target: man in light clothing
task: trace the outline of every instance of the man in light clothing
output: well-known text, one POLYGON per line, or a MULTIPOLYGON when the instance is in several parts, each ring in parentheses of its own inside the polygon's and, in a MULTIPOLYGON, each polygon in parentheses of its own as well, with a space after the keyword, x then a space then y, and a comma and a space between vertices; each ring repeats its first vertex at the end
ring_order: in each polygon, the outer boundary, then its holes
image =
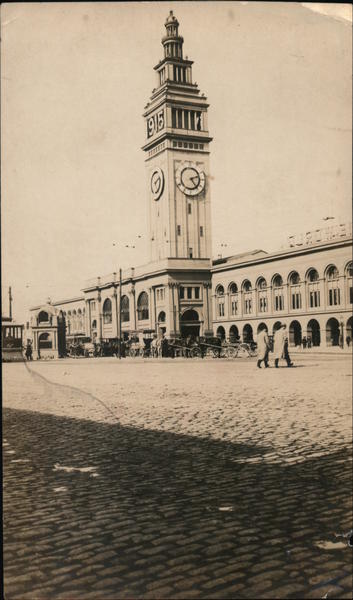
POLYGON ((259 333, 257 337, 257 348, 258 354, 257 367, 261 369, 261 362, 264 361, 265 368, 269 367, 268 362, 268 356, 270 348, 270 344, 268 334, 267 327, 264 327, 259 333))
POLYGON ((288 367, 294 366, 290 359, 288 351, 288 341, 286 329, 286 324, 281 324, 280 328, 275 332, 274 337, 274 348, 273 350, 275 362, 275 367, 278 368, 279 359, 284 358, 287 363, 288 367))

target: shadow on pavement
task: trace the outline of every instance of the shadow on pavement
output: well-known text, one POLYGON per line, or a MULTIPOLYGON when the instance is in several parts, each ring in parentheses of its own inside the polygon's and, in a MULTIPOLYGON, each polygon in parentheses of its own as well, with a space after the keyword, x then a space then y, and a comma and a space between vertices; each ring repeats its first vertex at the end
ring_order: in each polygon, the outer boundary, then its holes
POLYGON ((159 431, 143 430, 4 408, 3 414, 4 458, 4 562, 6 599, 99 598, 320 598, 330 589, 330 597, 339 597, 351 589, 350 552, 343 534, 350 529, 350 510, 351 470, 347 462, 348 450, 332 450, 331 454, 290 465, 250 462, 273 449, 244 445, 159 431), (330 549, 322 549, 322 541, 332 544, 330 549))

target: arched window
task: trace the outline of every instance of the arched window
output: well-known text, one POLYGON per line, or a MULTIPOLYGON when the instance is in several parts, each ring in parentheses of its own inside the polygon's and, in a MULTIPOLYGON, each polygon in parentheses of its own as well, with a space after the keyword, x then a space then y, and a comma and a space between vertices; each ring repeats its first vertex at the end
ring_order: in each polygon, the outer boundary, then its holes
POLYGON ((268 311, 268 305, 267 288, 267 284, 266 280, 262 277, 260 277, 256 284, 258 303, 258 311, 262 313, 268 311))
POLYGON ((40 311, 38 315, 38 323, 45 322, 49 322, 49 316, 47 312, 45 311, 40 311))
POLYGON ((346 269, 346 277, 347 295, 347 299, 348 303, 353 304, 353 288, 352 283, 353 269, 353 265, 351 261, 347 266, 346 269))
POLYGON ((166 320, 166 313, 163 311, 161 311, 158 316, 158 322, 160 323, 164 323, 166 320))
POLYGON ((94 319, 92 322, 92 330, 96 330, 97 328, 97 321, 94 319))
POLYGON ((253 342, 253 330, 251 325, 249 324, 245 324, 243 328, 243 342, 248 343, 253 342))
POLYGON ((129 307, 129 300, 128 296, 124 295, 121 299, 121 321, 124 322, 129 322, 130 320, 129 307))
POLYGON ((219 317, 224 317, 225 313, 225 301, 224 288, 221 284, 216 287, 216 316, 219 317))
POLYGON ((326 274, 327 290, 328 306, 335 306, 340 304, 340 300, 339 277, 339 273, 337 269, 333 264, 327 270, 326 274))
POLYGON ((320 306, 320 298, 319 279, 319 275, 316 269, 310 269, 307 274, 307 282, 308 292, 309 308, 315 308, 320 306))
POLYGON ((112 303, 110 299, 108 298, 107 297, 103 304, 103 323, 108 324, 112 323, 112 303))
POLYGON ((251 314, 252 312, 252 288, 251 283, 249 280, 245 280, 242 285, 243 297, 243 308, 244 314, 251 314))
POLYGON ((273 284, 273 302, 274 310, 277 311, 282 311, 284 308, 284 299, 283 280, 281 276, 280 275, 276 275, 273 279, 272 286, 273 284))
POLYGON ((238 310, 238 288, 236 284, 235 283, 231 283, 228 288, 229 292, 229 302, 230 314, 231 316, 235 316, 237 314, 238 310))
POLYGON ((49 333, 41 333, 38 339, 38 345, 39 349, 51 349, 52 347, 52 341, 51 337, 49 333))
POLYGON ((230 328, 229 333, 229 339, 231 343, 235 343, 239 339, 239 333, 238 328, 234 325, 233 324, 230 328))
POLYGON ((146 292, 143 292, 139 295, 137 303, 138 320, 145 320, 149 318, 149 311, 148 296, 146 292))
POLYGON ((300 280, 300 275, 296 272, 292 272, 289 277, 290 295, 290 305, 292 310, 301 309, 302 307, 301 289, 300 280))
POLYGON ((216 333, 217 337, 224 341, 225 338, 225 329, 221 326, 219 326, 216 333))

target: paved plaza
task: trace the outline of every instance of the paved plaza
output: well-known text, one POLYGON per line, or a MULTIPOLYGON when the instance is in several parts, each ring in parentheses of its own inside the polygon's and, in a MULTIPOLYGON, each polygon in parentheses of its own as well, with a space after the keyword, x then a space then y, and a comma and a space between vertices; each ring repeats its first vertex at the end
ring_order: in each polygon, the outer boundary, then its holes
POLYGON ((294 357, 295 368, 257 369, 255 359, 90 359, 72 359, 3 365, 4 570, 6 599, 45 599, 220 598, 352 598, 351 551, 347 541, 352 527, 351 400, 352 373, 350 356, 303 354, 294 357))

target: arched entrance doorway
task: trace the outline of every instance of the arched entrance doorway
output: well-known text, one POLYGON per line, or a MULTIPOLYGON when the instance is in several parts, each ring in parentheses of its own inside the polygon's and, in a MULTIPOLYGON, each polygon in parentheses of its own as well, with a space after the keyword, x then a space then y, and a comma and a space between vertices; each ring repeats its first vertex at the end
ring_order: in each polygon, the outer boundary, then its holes
POLYGON ((246 324, 243 328, 243 342, 248 343, 253 342, 253 330, 250 324, 246 324))
POLYGON ((290 346, 300 346, 302 341, 302 331, 301 324, 296 320, 295 320, 290 323, 289 330, 289 342, 290 346))
POLYGON ((272 329, 272 333, 274 334, 281 326, 281 322, 280 321, 276 321, 278 322, 275 322, 272 329))
POLYGON ((345 343, 350 346, 351 344, 352 346, 352 329, 353 317, 351 317, 347 320, 346 327, 346 336, 345 343))
POLYGON ((230 328, 229 332, 229 336, 230 342, 234 343, 235 342, 239 339, 240 339, 239 332, 237 326, 233 325, 230 328))
POLYGON ((326 342, 327 346, 338 346, 339 344, 340 332, 339 323, 337 319, 335 318, 331 318, 327 321, 326 328, 326 342))
POLYGON ((225 330, 223 326, 219 326, 216 333, 217 337, 224 341, 225 338, 225 330))
POLYGON ((257 330, 257 334, 258 334, 265 329, 267 329, 267 325, 263 322, 262 322, 258 325, 257 330))
POLYGON ((50 334, 46 332, 44 332, 39 335, 38 340, 38 346, 39 350, 42 349, 51 349, 52 347, 52 340, 50 334))
POLYGON ((312 319, 308 322, 307 329, 307 338, 311 340, 312 346, 320 346, 321 337, 320 332, 320 326, 317 320, 316 319, 312 319))
POLYGON ((180 322, 180 332, 182 337, 187 337, 191 335, 195 337, 199 337, 200 327, 199 315, 194 309, 190 309, 181 315, 180 322))

